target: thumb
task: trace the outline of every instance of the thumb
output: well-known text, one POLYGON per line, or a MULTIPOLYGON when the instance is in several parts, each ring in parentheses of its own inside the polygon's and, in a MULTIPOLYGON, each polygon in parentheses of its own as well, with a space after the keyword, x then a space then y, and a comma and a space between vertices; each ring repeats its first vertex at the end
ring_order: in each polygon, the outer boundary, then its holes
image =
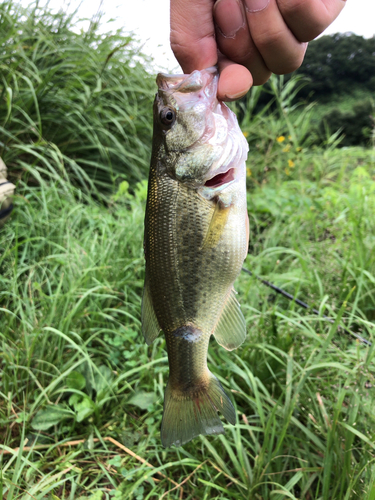
POLYGON ((217 47, 215 39, 215 28, 213 18, 213 8, 214 0, 171 0, 171 4, 170 23, 171 27, 170 38, 171 47, 177 60, 185 73, 190 73, 195 70, 201 70, 217 64, 217 47))

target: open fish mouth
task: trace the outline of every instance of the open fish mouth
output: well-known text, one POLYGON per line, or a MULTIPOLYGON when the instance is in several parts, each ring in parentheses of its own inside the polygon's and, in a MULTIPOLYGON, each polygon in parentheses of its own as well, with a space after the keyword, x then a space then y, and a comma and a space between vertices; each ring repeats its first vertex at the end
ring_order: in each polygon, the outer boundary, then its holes
POLYGON ((206 143, 216 148, 220 155, 219 158, 216 158, 205 176, 203 187, 204 190, 211 190, 220 191, 230 184, 244 177, 245 173, 245 164, 248 148, 247 142, 239 128, 235 115, 222 101, 217 103, 211 114, 213 123, 208 127, 204 136, 206 143))
POLYGON ((214 190, 215 192, 222 191, 228 185, 237 181, 245 176, 245 163, 247 151, 247 143, 245 139, 242 135, 237 126, 224 131, 223 138, 220 145, 222 152, 220 158, 215 161, 204 178, 203 190, 208 192, 214 190))
POLYGON ((229 183, 235 180, 235 168, 231 168, 225 172, 220 173, 209 179, 204 183, 205 187, 213 188, 217 188, 229 183))

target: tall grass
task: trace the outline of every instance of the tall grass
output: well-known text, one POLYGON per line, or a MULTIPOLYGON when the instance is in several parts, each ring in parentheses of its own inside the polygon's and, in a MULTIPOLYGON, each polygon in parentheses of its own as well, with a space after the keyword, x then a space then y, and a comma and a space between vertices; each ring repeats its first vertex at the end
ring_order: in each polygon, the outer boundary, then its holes
MULTIPOLYGON (((163 395, 168 374, 166 349, 162 335, 148 348, 140 334, 140 309, 144 272, 143 249, 143 219, 147 186, 132 169, 98 178, 85 159, 101 151, 92 149, 92 136, 103 138, 110 125, 99 128, 101 109, 82 105, 78 81, 97 81, 89 71, 86 80, 77 55, 77 71, 67 72, 68 62, 61 54, 61 67, 50 75, 68 86, 38 88, 30 76, 30 57, 24 73, 34 85, 24 86, 18 57, 16 41, 23 32, 21 20, 0 55, 6 61, 4 93, 0 104, 7 117, 1 131, 5 138, 2 155, 19 180, 13 216, 0 233, 0 500, 150 499, 155 498, 248 500, 375 500, 374 368, 374 258, 375 152, 361 149, 335 150, 337 136, 329 137, 324 149, 312 148, 308 132, 310 111, 292 109, 290 98, 299 82, 288 83, 287 91, 276 78, 273 83, 276 112, 245 115, 241 123, 251 145, 248 166, 248 200, 251 233, 249 254, 245 266, 321 310, 321 318, 301 309, 243 273, 236 284, 248 328, 247 341, 236 351, 228 353, 212 340, 209 350, 209 366, 233 397, 238 419, 236 426, 225 425, 226 435, 200 437, 181 448, 163 449, 159 440, 163 395), (65 142, 45 138, 51 123, 57 125, 59 117, 65 142), (354 330, 373 343, 369 348, 343 333, 341 326, 354 330), (72 115, 83 116, 83 109, 92 113, 86 129, 76 125, 72 115), (44 121, 50 111, 40 103, 52 101, 57 98, 51 122, 44 121), (105 206, 97 201, 102 187, 107 189, 105 206), (114 181, 124 179, 116 189, 110 193, 114 181), (327 322, 322 314, 332 317, 334 324, 327 322), (75 138, 71 144, 68 123, 75 138)), ((123 100, 124 108, 107 115, 108 120, 129 116, 133 105, 148 114, 151 91, 141 101, 123 100)), ((139 122, 140 131, 129 131, 129 145, 150 134, 149 121, 139 122)), ((3 19, 15 19, 15 5, 6 2, 3 19)), ((123 72, 136 75, 139 68, 133 57, 123 72)), ((119 141, 107 147, 120 156, 126 151, 119 141)), ((69 29, 65 34, 69 42, 85 38, 69 29)), ((139 159, 148 156, 147 140, 138 151, 139 159)), ((61 14, 52 20, 64 23, 61 14)), ((36 62, 39 44, 34 41, 36 62)), ((85 46, 91 58, 98 56, 85 46)), ((32 16, 22 20, 32 25, 32 16)))
MULTIPOLYGON (((337 320, 333 326, 274 295, 243 273, 236 284, 248 326, 248 339, 236 352, 228 353, 213 341, 209 350, 209 364, 233 396, 238 416, 237 426, 226 425, 225 436, 199 438, 182 448, 163 450, 159 435, 163 393, 168 373, 165 346, 162 336, 148 348, 140 335, 140 305, 143 276, 142 225, 147 185, 139 183, 131 195, 124 183, 106 208, 99 205, 68 182, 40 181, 39 186, 20 185, 14 217, 1 233, 0 284, 1 331, 0 433, 2 437, 1 478, 3 498, 71 499, 82 498, 158 498, 185 480, 168 497, 228 499, 373 499, 374 470, 374 349, 363 346, 337 330, 341 323, 373 341, 374 228, 373 215, 375 196, 371 177, 375 164, 359 150, 345 156, 330 152, 330 167, 317 175, 310 155, 301 155, 301 163, 286 180, 270 176, 264 184, 253 183, 249 196, 251 251, 246 265, 337 320)), ((315 153, 315 161, 322 162, 326 153, 315 153)), ((286 153, 279 151, 280 166, 286 153)))
POLYGON ((60 154, 59 163, 64 164, 75 178, 86 186, 90 179, 102 192, 125 178, 131 183, 145 177, 149 161, 152 112, 151 105, 154 90, 153 78, 146 70, 149 61, 139 52, 139 46, 132 36, 118 32, 99 33, 99 21, 92 21, 88 31, 77 33, 74 27, 74 16, 63 13, 53 14, 47 9, 39 7, 36 1, 25 10, 12 0, 7 0, 0 5, 0 155, 16 177, 24 176, 25 164, 38 165, 58 150, 60 154), (82 169, 87 175, 87 180, 82 177, 82 169))

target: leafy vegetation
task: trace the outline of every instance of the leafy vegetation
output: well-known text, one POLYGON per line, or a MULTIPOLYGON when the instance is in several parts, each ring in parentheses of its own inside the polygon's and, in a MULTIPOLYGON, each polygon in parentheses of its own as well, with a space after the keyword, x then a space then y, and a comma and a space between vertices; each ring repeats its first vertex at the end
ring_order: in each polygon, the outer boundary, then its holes
POLYGON ((126 179, 130 182, 141 180, 147 174, 150 145, 152 106, 154 90, 154 80, 146 70, 147 61, 132 38, 119 32, 102 34, 98 31, 98 21, 93 20, 88 31, 78 33, 74 30, 73 17, 61 12, 55 15, 34 3, 27 9, 23 9, 11 0, 5 0, 0 7, 0 154, 10 170, 18 177, 24 176, 28 166, 44 163, 46 168, 59 150, 60 162, 82 185, 103 188, 112 188, 113 183, 126 179))
POLYGON ((351 111, 347 112, 343 112, 338 108, 334 108, 324 114, 320 122, 318 133, 320 137, 324 137, 328 131, 342 131, 343 137, 342 136, 341 146, 351 146, 360 145, 367 146, 371 140, 374 123, 374 115, 373 102, 370 100, 363 100, 353 105, 351 111))
POLYGON ((361 88, 373 92, 375 88, 375 38, 367 38, 351 33, 338 33, 323 36, 310 43, 302 66, 297 70, 297 74, 304 75, 310 79, 309 83, 301 93, 301 97, 314 93, 314 97, 326 102, 333 96, 338 94, 350 94, 354 88, 361 88))
MULTIPOLYGON (((375 149, 354 148, 338 149, 339 134, 325 136, 323 147, 317 149, 311 127, 315 106, 301 106, 294 100, 302 80, 271 79, 272 108, 256 111, 262 89, 252 92, 246 109, 234 103, 250 146, 247 182, 251 233, 249 254, 244 266, 320 310, 319 317, 265 288, 256 278, 242 273, 236 284, 248 327, 248 338, 238 350, 229 353, 212 340, 209 351, 209 366, 233 397, 238 417, 237 426, 225 425, 226 435, 197 438, 182 448, 162 449, 159 433, 164 389, 168 375, 167 355, 162 335, 148 348, 140 333, 140 307, 144 273, 142 238, 147 183, 130 171, 120 175, 116 189, 109 191, 115 177, 94 179, 86 163, 73 160, 77 150, 64 150, 65 144, 46 140, 34 134, 33 108, 18 100, 15 84, 10 105, 2 93, 0 107, 17 112, 22 125, 12 138, 6 123, 1 130, 8 142, 3 154, 18 178, 15 214, 0 232, 0 499, 76 500, 174 498, 277 500, 375 500, 374 344, 367 347, 344 332, 342 325, 374 343, 375 277, 375 149), (99 197, 105 183, 106 205, 99 197), (323 319, 323 313, 334 320, 333 324, 323 319)), ((148 147, 137 153, 146 159, 149 152, 150 121, 136 136, 129 130, 129 143, 143 137, 148 147)), ((150 112, 145 103, 139 109, 140 129, 150 112)), ((97 137, 102 137, 108 123, 95 122, 97 137)), ((80 106, 75 101, 64 107, 66 116, 80 106)), ((129 107, 139 104, 124 102, 123 114, 130 114, 129 107)), ((125 69, 136 79, 145 73, 125 69)), ((82 135, 81 144, 93 144, 82 135)))
MULTIPOLYGON (((371 131, 374 126, 374 105, 373 96, 375 88, 375 38, 366 39, 352 33, 338 34, 321 37, 309 43, 303 65, 292 75, 285 75, 285 83, 292 79, 292 84, 297 74, 303 83, 293 98, 293 104, 300 103, 309 105, 315 103, 313 114, 309 123, 310 131, 314 136, 316 144, 323 145, 326 137, 340 130, 342 138, 338 146, 342 147, 359 145, 367 147, 371 145, 371 131)), ((263 88, 267 91, 258 95, 257 90, 253 89, 257 95, 256 111, 260 112, 267 106, 274 112, 273 100, 274 92, 270 85, 266 84, 263 88)), ((244 99, 248 107, 249 96, 244 99)))

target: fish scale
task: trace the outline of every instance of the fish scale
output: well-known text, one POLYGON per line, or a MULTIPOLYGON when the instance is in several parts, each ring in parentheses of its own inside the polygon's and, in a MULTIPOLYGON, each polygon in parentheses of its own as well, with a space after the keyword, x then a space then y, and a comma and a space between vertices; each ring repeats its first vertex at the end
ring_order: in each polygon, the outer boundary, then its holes
POLYGON ((216 99, 217 72, 214 68, 187 75, 158 75, 159 90, 154 103, 154 134, 145 222, 145 241, 146 274, 142 308, 142 329, 147 343, 151 343, 162 329, 165 335, 169 362, 169 378, 165 394, 161 437, 164 446, 182 445, 200 434, 216 434, 224 432, 217 410, 221 411, 230 423, 235 423, 235 412, 232 404, 217 378, 208 370, 207 357, 210 335, 214 335, 219 344, 230 350, 240 346, 246 335, 246 325, 234 292, 233 284, 241 269, 248 247, 248 223, 246 205, 245 164, 247 146, 233 113, 216 99), (237 156, 233 162, 233 150, 237 156), (200 89, 209 89, 204 94, 200 89))

